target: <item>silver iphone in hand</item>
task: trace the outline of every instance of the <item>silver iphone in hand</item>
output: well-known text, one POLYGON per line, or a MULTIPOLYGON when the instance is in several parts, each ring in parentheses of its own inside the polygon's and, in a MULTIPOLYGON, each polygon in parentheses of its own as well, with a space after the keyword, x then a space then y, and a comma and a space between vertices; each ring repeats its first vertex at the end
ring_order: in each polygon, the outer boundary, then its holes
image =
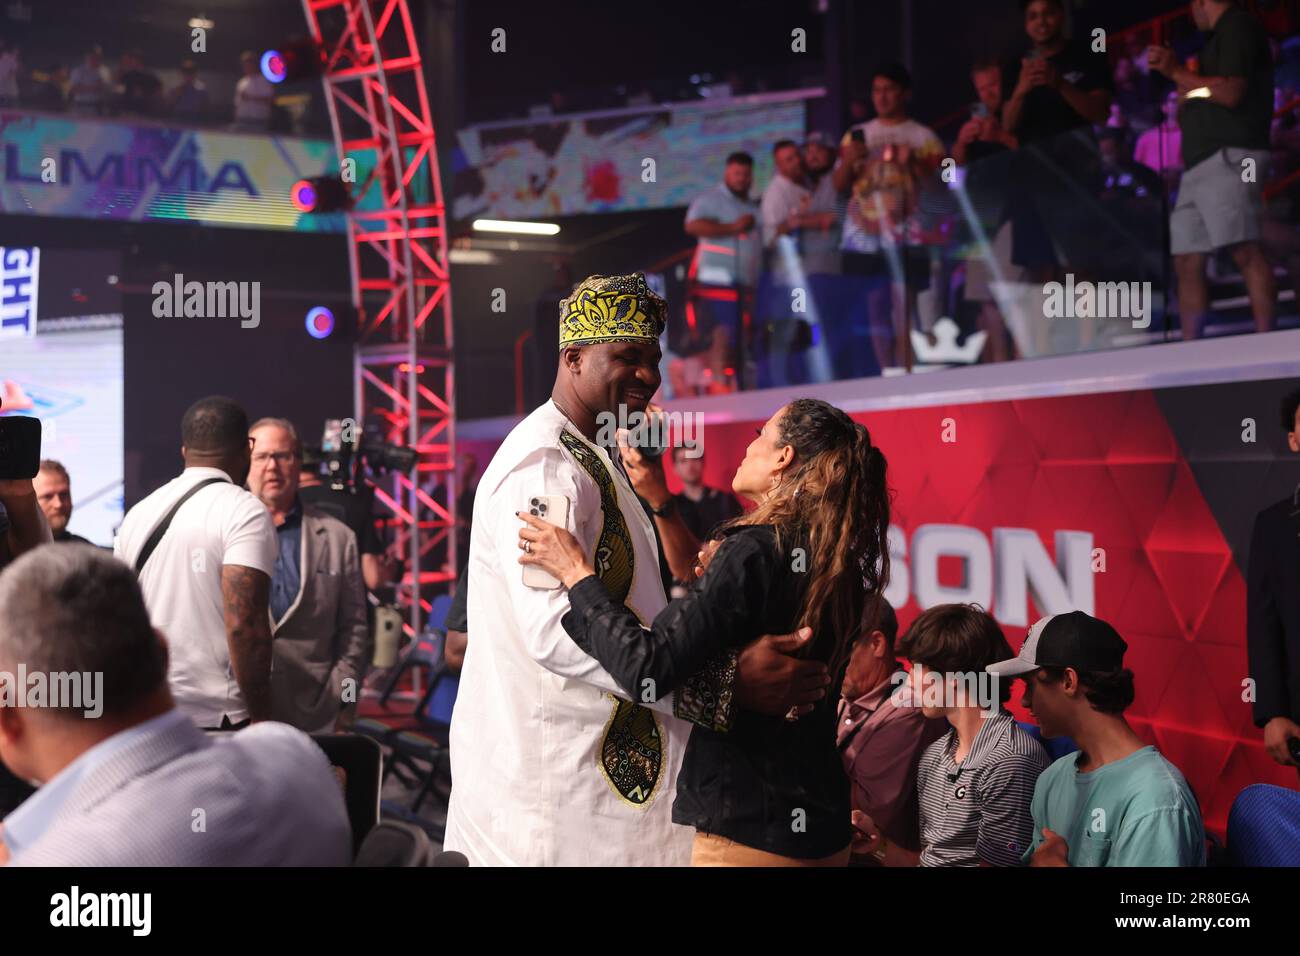
MULTIPOLYGON (((528 504, 528 512, 532 515, 540 518, 547 523, 561 527, 566 527, 569 508, 569 502, 566 497, 557 495, 539 495, 530 497, 528 504)), ((561 587, 561 581, 540 567, 526 564, 523 568, 523 582, 526 586, 538 589, 555 589, 561 587)))

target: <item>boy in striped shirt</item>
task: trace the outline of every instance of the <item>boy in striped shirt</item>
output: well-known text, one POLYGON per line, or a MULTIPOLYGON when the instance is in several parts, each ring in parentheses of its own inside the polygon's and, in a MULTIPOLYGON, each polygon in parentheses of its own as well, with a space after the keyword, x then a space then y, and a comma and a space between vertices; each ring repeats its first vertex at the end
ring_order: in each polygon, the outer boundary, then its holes
POLYGON ((919 818, 922 848, 918 854, 886 840, 869 816, 854 813, 855 853, 870 853, 887 866, 1017 866, 1033 839, 1032 797, 1038 776, 1050 762, 1041 745, 1017 724, 1003 705, 1010 698, 1010 681, 999 681, 986 667, 1009 656, 1011 650, 994 618, 976 605, 946 604, 922 612, 899 643, 898 652, 913 662, 909 679, 894 690, 895 705, 920 707, 926 717, 945 717, 952 729, 924 750, 918 772, 919 818))

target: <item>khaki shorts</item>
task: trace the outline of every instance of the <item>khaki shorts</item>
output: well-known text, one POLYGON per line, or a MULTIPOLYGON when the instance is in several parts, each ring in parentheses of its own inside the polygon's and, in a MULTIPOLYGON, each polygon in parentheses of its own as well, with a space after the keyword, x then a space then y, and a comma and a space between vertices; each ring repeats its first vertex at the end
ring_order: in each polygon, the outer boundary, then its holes
POLYGON ((1176 206, 1170 220, 1171 254, 1176 255, 1206 253, 1229 246, 1260 239, 1262 232, 1262 184, 1265 178, 1270 156, 1267 150, 1224 148, 1182 174, 1176 206), (1243 182, 1243 163, 1247 158, 1255 161, 1254 182, 1243 182))

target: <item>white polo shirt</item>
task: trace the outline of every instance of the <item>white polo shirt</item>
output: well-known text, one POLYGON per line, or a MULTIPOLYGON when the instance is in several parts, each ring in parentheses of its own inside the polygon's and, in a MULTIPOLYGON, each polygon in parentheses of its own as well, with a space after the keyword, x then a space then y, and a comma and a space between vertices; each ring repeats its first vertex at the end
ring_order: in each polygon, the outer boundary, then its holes
POLYGON ((224 615, 221 575, 222 565, 240 565, 272 574, 277 554, 277 542, 271 514, 255 496, 235 485, 224 471, 209 467, 191 467, 129 509, 113 543, 116 556, 133 566, 150 534, 178 499, 200 481, 214 477, 224 481, 201 489, 181 507, 141 574, 140 583, 152 622, 167 638, 170 658, 169 681, 177 707, 201 727, 218 727, 224 715, 236 724, 249 716, 232 669, 224 615))

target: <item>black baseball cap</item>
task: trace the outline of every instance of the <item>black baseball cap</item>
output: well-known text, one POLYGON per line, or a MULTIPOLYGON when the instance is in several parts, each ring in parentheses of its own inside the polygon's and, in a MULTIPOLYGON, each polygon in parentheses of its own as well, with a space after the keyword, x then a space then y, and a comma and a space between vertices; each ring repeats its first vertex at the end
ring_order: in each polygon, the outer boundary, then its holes
POLYGON ((1110 624, 1080 610, 1043 617, 1031 627, 1017 657, 987 665, 986 671, 1000 676, 1013 677, 1025 674, 1044 666, 1068 667, 1078 671, 1108 672, 1122 670, 1127 644, 1110 624))

